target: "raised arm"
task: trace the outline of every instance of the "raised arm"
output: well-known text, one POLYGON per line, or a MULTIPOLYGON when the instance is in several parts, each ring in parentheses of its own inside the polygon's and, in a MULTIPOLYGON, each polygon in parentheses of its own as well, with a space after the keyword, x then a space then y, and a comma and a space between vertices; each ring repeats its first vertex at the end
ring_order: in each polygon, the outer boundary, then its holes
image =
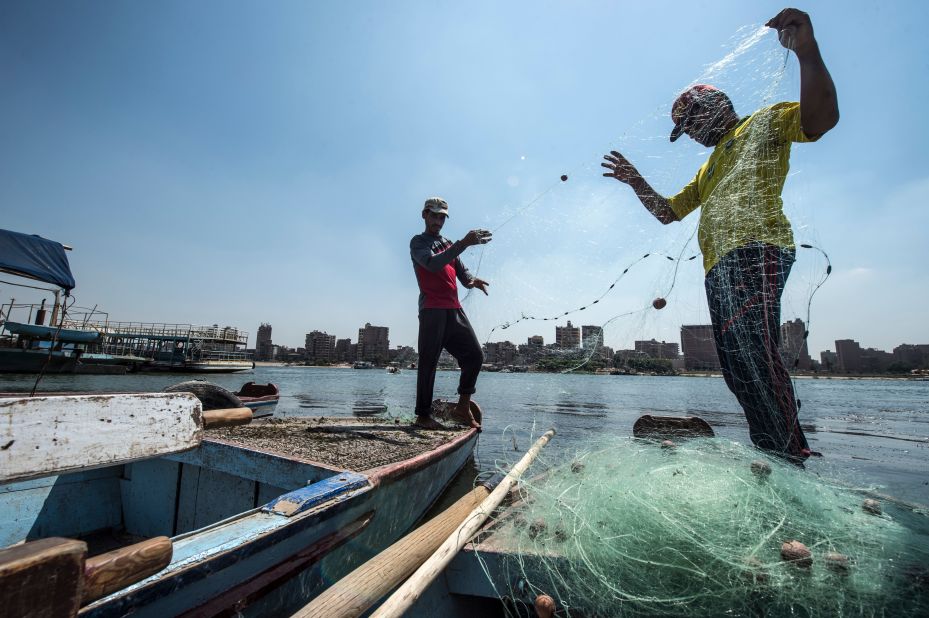
POLYGON ((801 124, 804 132, 809 137, 820 137, 838 124, 839 114, 835 85, 821 55, 814 33, 810 17, 807 13, 793 8, 786 8, 766 23, 766 26, 776 29, 781 44, 796 53, 799 62, 801 83, 800 92, 801 124))
POLYGON ((414 261, 425 269, 430 272, 438 272, 458 257, 464 250, 467 246, 462 243, 462 241, 457 241, 444 251, 435 255, 431 250, 432 242, 417 235, 411 240, 410 247, 411 256, 414 261))
POLYGON ((491 240, 490 233, 484 230, 471 230, 460 240, 455 242, 443 252, 436 254, 432 253, 432 243, 420 235, 413 238, 410 244, 411 258, 429 272, 437 272, 452 262, 468 247, 479 244, 485 244, 491 240))
POLYGON ((663 224, 667 224, 678 220, 667 199, 656 192, 638 171, 623 155, 616 151, 612 151, 603 157, 607 161, 600 165, 610 170, 602 176, 612 177, 630 186, 645 208, 663 224))

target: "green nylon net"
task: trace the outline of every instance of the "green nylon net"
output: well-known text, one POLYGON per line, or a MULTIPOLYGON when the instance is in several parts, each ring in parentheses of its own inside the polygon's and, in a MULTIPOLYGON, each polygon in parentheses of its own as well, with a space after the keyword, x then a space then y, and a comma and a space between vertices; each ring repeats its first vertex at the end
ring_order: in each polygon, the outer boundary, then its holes
POLYGON ((922 510, 887 500, 872 500, 862 493, 828 481, 749 447, 718 439, 697 439, 670 446, 634 439, 613 439, 523 484, 522 496, 497 522, 494 538, 503 547, 498 572, 478 550, 500 597, 529 601, 542 592, 555 598, 561 616, 655 615, 722 616, 929 616, 929 516, 922 510), (782 558, 782 544, 798 540, 809 550, 809 561, 782 558))

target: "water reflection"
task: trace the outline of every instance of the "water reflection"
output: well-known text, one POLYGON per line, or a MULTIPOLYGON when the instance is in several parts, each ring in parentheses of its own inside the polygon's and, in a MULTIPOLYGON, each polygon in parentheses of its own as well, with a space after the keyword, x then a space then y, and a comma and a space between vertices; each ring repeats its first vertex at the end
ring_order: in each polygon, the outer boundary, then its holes
POLYGON ((387 413, 388 407, 384 388, 374 389, 356 389, 353 394, 352 415, 360 417, 367 417, 379 415, 387 413))
POLYGON ((558 414, 562 414, 574 416, 597 417, 607 417, 609 409, 605 403, 597 402, 574 401, 563 399, 551 404, 535 402, 529 402, 524 404, 524 406, 534 411, 543 411, 558 414))
POLYGON ((315 397, 309 394, 302 393, 293 396, 293 398, 297 401, 297 405, 301 408, 306 409, 331 409, 333 402, 315 397))
POLYGON ((373 416, 387 413, 388 407, 384 400, 357 400, 353 403, 352 410, 353 415, 361 417, 373 416))

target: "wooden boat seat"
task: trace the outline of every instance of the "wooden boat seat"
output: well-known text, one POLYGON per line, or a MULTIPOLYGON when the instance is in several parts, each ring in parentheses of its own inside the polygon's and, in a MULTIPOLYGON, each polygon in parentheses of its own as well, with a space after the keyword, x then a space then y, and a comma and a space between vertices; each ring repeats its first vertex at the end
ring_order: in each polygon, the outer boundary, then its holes
POLYGON ((76 616, 79 607, 139 581, 163 569, 170 563, 173 553, 172 541, 166 537, 156 537, 89 558, 87 543, 77 540, 54 537, 15 545, 0 551, 0 605, 12 616, 76 616))
POLYGON ((201 412, 201 403, 190 393, 156 393, 31 397, 0 399, 0 483, 14 482, 69 472, 123 464, 192 449, 200 444, 205 428, 251 423, 252 412, 247 408, 201 412))

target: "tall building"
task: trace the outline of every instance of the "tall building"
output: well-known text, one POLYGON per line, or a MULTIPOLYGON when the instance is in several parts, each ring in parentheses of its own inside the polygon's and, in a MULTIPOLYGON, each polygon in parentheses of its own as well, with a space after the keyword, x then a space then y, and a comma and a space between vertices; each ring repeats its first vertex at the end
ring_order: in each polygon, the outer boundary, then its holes
POLYGON ((684 357, 684 365, 686 370, 716 370, 720 369, 713 333, 712 325, 682 325, 681 330, 681 347, 684 357))
POLYGON ((555 326, 555 343, 556 347, 568 349, 575 349, 580 347, 581 339, 581 328, 573 326, 570 319, 565 327, 555 326))
POLYGON ((584 325, 581 327, 582 331, 582 335, 583 348, 587 349, 599 347, 603 344, 603 330, 601 326, 593 325, 584 325))
POLYGON ((521 358, 521 362, 528 364, 534 364, 546 354, 546 350, 543 337, 540 335, 534 335, 527 338, 527 343, 519 346, 517 352, 521 358))
POLYGON ((354 356, 351 349, 352 348, 351 341, 348 337, 344 339, 337 339, 333 355, 333 360, 336 362, 350 362, 354 360, 354 356))
POLYGON ((862 367, 861 358, 861 348, 857 341, 849 339, 847 340, 835 340, 836 352, 836 371, 842 373, 853 373, 860 372, 862 367))
POLYGON ((417 352, 412 346, 399 346, 389 351, 390 357, 390 362, 402 365, 406 365, 409 363, 417 361, 417 352))
POLYGON ((820 352, 820 359, 822 367, 825 371, 830 372, 835 371, 837 367, 837 353, 827 350, 820 352))
POLYGON ((315 330, 305 336, 306 359, 310 362, 332 362, 334 359, 334 354, 336 343, 336 337, 320 331, 315 330))
POLYGON ((509 341, 504 341, 500 342, 489 342, 483 345, 483 350, 486 363, 506 366, 507 365, 513 365, 518 355, 518 350, 516 345, 509 341))
POLYGON ((925 369, 929 368, 929 344, 901 344, 893 349, 892 353, 894 361, 912 369, 925 369))
POLYGON ((894 362, 894 356, 890 353, 872 348, 862 349, 858 342, 851 340, 836 340, 837 371, 843 373, 882 373, 894 362))
POLYGON ((381 326, 373 326, 367 322, 364 327, 359 329, 358 333, 357 356, 356 360, 367 361, 379 364, 386 364, 389 359, 389 328, 381 326))
POLYGON ((258 329, 256 337, 256 343, 255 356, 256 360, 265 361, 270 361, 273 355, 272 332, 272 326, 267 323, 261 323, 258 329))
POLYGON ((650 358, 663 359, 677 359, 679 355, 679 344, 677 343, 663 341, 659 342, 653 339, 647 341, 641 340, 635 341, 634 347, 635 351, 650 358))
POLYGON ((808 370, 812 369, 812 359, 808 353, 807 340, 807 332, 803 321, 799 318, 786 322, 780 326, 781 342, 781 355, 788 370, 795 369, 808 370))

